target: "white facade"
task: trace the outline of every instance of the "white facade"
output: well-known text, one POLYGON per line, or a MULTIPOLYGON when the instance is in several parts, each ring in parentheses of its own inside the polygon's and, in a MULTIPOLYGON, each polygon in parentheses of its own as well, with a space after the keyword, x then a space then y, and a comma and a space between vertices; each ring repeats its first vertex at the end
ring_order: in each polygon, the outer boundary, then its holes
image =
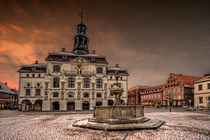
POLYGON ((19 104, 21 110, 38 110, 47 111, 58 110, 62 111, 73 110, 93 110, 93 106, 105 106, 113 104, 114 96, 110 94, 110 89, 116 81, 115 76, 117 72, 120 75, 119 82, 124 91, 121 97, 123 104, 127 104, 128 76, 127 71, 121 68, 117 65, 114 67, 108 67, 107 64, 106 57, 95 54, 95 50, 93 53, 89 53, 87 46, 88 45, 87 38, 85 35, 86 26, 84 24, 82 20, 81 23, 77 26, 78 30, 78 33, 75 38, 74 53, 65 51, 64 47, 61 52, 50 53, 46 59, 46 64, 40 64, 37 62, 34 64, 28 65, 24 65, 19 71, 20 75, 19 79, 19 104))

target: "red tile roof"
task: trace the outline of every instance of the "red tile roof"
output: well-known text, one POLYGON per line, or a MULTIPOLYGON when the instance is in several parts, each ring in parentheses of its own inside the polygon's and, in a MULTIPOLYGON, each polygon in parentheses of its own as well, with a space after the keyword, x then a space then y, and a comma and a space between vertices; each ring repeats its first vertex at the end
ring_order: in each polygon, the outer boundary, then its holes
POLYGON ((176 78, 182 82, 183 85, 184 83, 184 86, 188 86, 193 87, 193 83, 201 78, 202 77, 197 77, 184 75, 180 74, 174 74, 176 78))
POLYGON ((145 90, 149 90, 158 88, 162 88, 166 85, 164 84, 160 84, 162 85, 153 86, 145 89, 145 90))

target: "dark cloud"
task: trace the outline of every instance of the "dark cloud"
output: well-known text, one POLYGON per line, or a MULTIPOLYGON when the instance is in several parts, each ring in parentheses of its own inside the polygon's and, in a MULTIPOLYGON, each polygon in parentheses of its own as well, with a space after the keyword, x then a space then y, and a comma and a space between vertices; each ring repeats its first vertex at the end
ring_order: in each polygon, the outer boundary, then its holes
POLYGON ((18 84, 18 75, 17 71, 20 65, 33 63, 37 59, 42 63, 49 52, 58 51, 64 47, 70 51, 73 49, 73 38, 76 33, 76 26, 79 22, 79 14, 82 9, 84 12, 85 23, 88 27, 87 34, 90 41, 89 46, 89 50, 96 50, 96 52, 107 57, 110 66, 118 63, 123 67, 127 69, 130 74, 129 81, 129 87, 139 84, 144 85, 156 85, 165 82, 170 72, 187 74, 190 75, 201 76, 209 71, 210 67, 209 58, 210 60, 210 17, 210 2, 207 0, 200 1, 196 0, 171 1, 163 0, 158 1, 154 0, 100 0, 52 0, 33 0, 29 1, 25 0, 16 1, 10 0, 0 1, 0 63, 3 68, 1 68, 0 80, 5 81, 12 81, 14 86, 18 84))

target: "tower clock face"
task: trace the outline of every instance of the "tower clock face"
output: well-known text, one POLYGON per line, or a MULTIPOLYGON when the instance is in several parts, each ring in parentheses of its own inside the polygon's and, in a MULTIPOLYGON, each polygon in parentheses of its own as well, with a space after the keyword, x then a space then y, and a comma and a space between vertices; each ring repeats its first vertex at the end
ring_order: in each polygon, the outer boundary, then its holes
POLYGON ((84 63, 76 63, 76 69, 79 70, 83 70, 84 69, 83 64, 84 63))

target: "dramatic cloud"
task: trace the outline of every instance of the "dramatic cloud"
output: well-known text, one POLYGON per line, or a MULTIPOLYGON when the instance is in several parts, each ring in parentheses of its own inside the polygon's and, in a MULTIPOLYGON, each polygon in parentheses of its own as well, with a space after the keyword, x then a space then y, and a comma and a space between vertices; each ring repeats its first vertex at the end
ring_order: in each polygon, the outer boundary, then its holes
POLYGON ((172 1, 140 0, 133 0, 129 1, 117 0, 93 0, 89 1, 81 0, 53 0, 33 0, 29 1, 25 0, 19 1, 6 0, 0 2, 0 63, 1 67, 0 72, 0 81, 7 81, 10 86, 18 88, 18 75, 17 71, 21 65, 34 63, 37 60, 44 63, 49 51, 50 52, 60 51, 62 47, 72 52, 73 46, 73 38, 76 34, 76 26, 79 22, 79 14, 82 9, 84 12, 85 24, 88 26, 87 35, 90 40, 89 47, 89 51, 96 50, 96 53, 106 56, 110 65, 120 64, 120 66, 128 70, 129 74, 129 87, 136 85, 157 85, 165 82, 169 73, 173 72, 190 75, 201 76, 210 71, 210 65, 209 61, 210 57, 210 17, 210 3, 208 0, 198 1, 191 1, 187 0, 177 1, 172 1))

